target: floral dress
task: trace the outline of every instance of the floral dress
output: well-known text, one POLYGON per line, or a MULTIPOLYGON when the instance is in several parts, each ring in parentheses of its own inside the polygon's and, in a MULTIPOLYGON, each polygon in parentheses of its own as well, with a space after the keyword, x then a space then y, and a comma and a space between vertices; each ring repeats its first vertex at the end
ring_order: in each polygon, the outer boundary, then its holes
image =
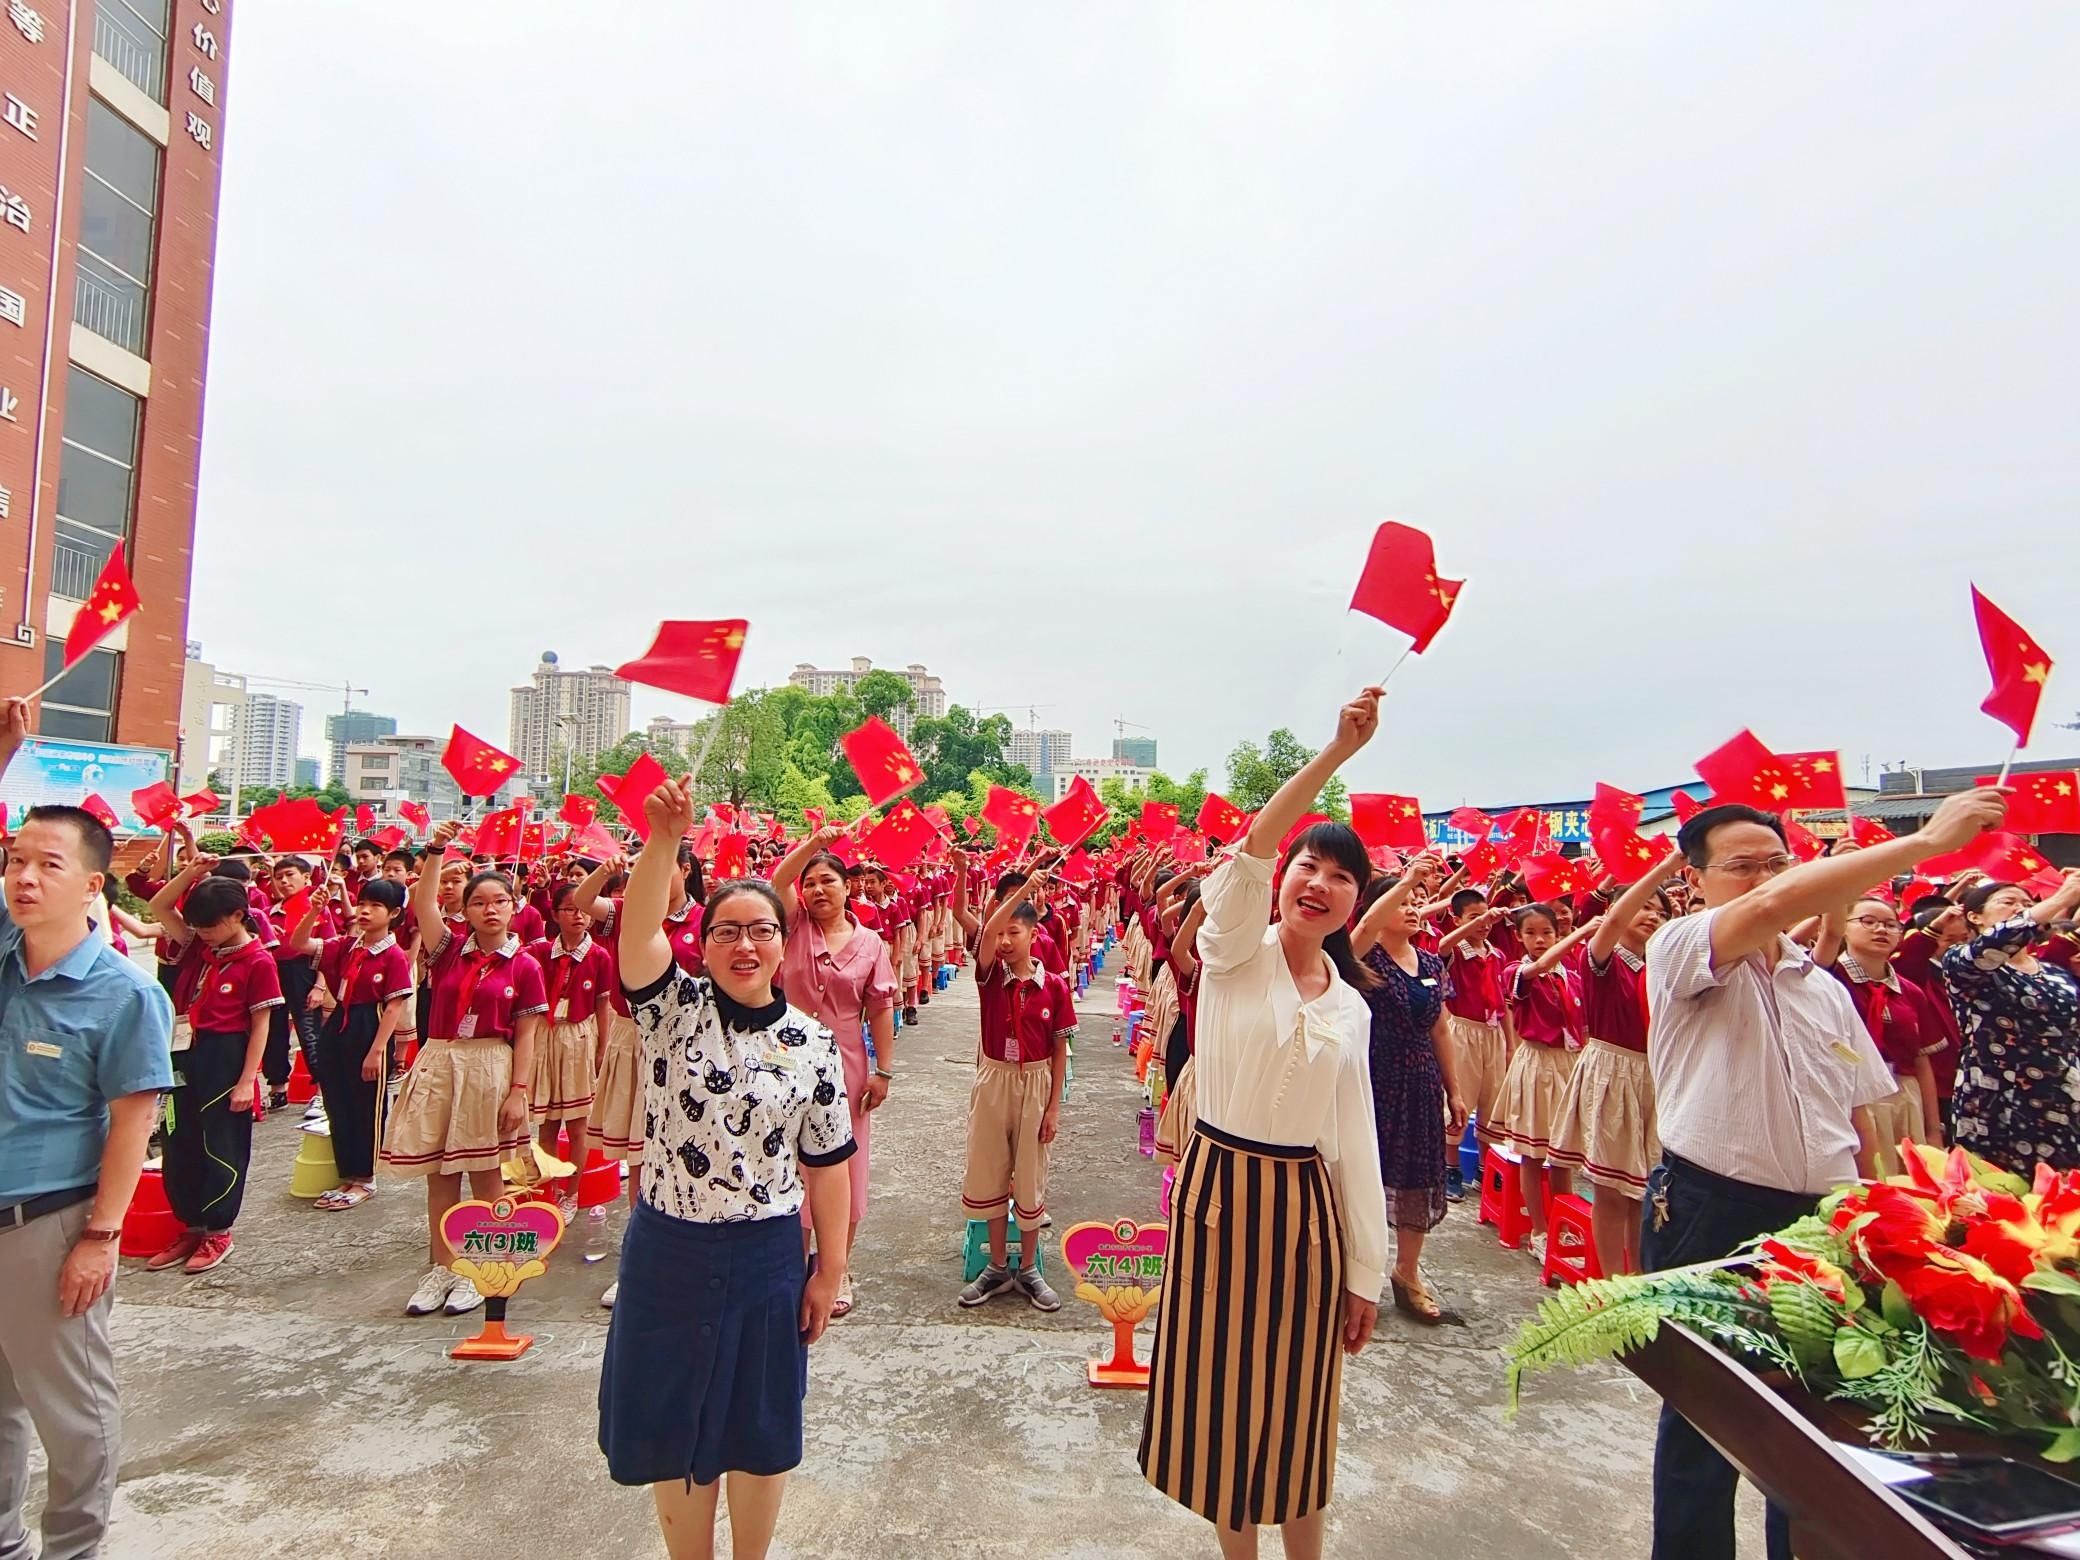
POLYGON ((2039 1160, 2060 1171, 2080 1170, 2080 984, 2070 971, 2044 962, 2034 974, 2016 970, 2010 961, 2041 936, 2041 927, 2027 917, 2017 917, 1943 953, 1941 962, 1965 1037, 1954 1099, 1956 1143, 2026 1177, 2039 1160))
POLYGON ((1433 953, 1416 949, 1418 969, 1412 976, 1377 945, 1365 954, 1365 963, 1380 979, 1380 985, 1364 994, 1372 1012, 1370 1063, 1383 1180, 1387 1191, 1390 1221, 1396 1228, 1421 1233, 1435 1228, 1445 1217, 1444 1121, 1445 1091, 1432 1037, 1447 991, 1444 961, 1433 953))

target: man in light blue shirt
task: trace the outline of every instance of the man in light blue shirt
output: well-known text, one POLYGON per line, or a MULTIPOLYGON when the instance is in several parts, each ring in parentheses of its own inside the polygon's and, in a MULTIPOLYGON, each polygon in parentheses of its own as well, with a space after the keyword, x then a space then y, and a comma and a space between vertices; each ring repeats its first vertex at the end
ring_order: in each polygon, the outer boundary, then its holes
MULTIPOLYGON (((142 1170, 160 1092, 171 1087, 171 1003, 156 983, 112 948, 93 926, 113 849, 108 829, 77 807, 32 808, 8 850, 0 915, 0 1282, 0 1560, 28 1560, 31 1542, 23 1520, 31 1427, 41 1433, 48 1466, 48 1494, 42 1521, 42 1560, 85 1560, 100 1553, 119 1467, 120 1415, 108 1323, 122 1222, 142 1170)), ((11 697, 0 706, 0 772, 27 736, 26 702, 11 697)))

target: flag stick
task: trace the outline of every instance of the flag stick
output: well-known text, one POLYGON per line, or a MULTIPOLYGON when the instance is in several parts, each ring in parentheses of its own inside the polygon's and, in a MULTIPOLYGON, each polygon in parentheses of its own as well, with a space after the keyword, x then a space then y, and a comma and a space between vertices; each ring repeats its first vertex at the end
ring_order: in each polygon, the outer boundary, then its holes
POLYGON ((2012 765, 2019 754, 2022 744, 2019 739, 2011 749, 2000 770, 1995 782, 1996 786, 2006 786, 2012 765))
POLYGON ((719 735, 726 707, 719 707, 710 728, 688 773, 689 785, 698 786, 701 772, 719 735))
POLYGON ((1392 677, 1413 653, 1414 647, 1412 643, 1393 664, 1389 671, 1380 681, 1380 686, 1384 687, 1392 677))
POLYGON ((72 670, 69 665, 62 668, 59 673, 48 679, 38 687, 25 695, 19 696, 25 705, 34 701, 44 694, 72 670))

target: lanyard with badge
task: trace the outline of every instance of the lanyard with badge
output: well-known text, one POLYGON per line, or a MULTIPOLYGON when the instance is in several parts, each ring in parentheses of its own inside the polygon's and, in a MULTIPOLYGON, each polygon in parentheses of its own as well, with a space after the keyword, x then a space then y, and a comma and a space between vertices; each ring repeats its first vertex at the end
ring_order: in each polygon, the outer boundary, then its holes
POLYGON ((496 961, 498 956, 490 953, 474 954, 465 964, 458 999, 458 1014, 455 1039, 476 1038, 477 1016, 473 1003, 478 989, 484 976, 496 961))

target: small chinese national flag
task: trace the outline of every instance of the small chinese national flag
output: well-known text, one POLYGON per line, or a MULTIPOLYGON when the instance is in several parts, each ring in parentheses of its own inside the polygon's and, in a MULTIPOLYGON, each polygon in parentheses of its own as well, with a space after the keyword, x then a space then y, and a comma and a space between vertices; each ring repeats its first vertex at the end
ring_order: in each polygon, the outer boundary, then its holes
POLYGON ((1769 810, 1781 810, 1791 806, 1798 782, 1787 764, 1746 729, 1695 763, 1699 774, 1712 789, 1714 805, 1742 803, 1769 810))
POLYGON ((1502 864, 1502 853, 1490 839, 1482 838, 1463 853, 1461 859, 1470 883, 1483 884, 1493 877, 1502 864))
POLYGON ((1195 821, 1195 827, 1198 831, 1224 843, 1232 843, 1240 839, 1247 826, 1248 814, 1217 793, 1208 792, 1195 821))
POLYGON ((1087 779, 1080 775, 1075 777, 1063 799, 1044 811, 1043 817, 1049 831, 1058 843, 1066 847, 1078 846, 1105 823, 1110 814, 1087 779))
POLYGON ((66 638, 63 656, 63 666, 69 668, 80 660, 126 619, 140 609, 141 602, 126 566, 123 548, 119 545, 110 555, 86 600, 77 611, 66 638))
POLYGON ((1031 837, 1038 825, 1040 810, 1038 802, 1033 798, 1001 785, 992 784, 980 814, 981 821, 992 825, 1006 841, 1022 841, 1031 837))
POLYGON ((1352 828, 1368 847, 1386 846, 1406 850, 1422 850, 1428 843, 1417 798, 1383 793, 1354 793, 1349 798, 1352 828))
POLYGON ((961 820, 961 826, 965 834, 971 838, 978 834, 982 825, 981 819, 973 815, 966 815, 961 820))
POLYGON ((487 814, 478 825, 476 848, 479 855, 496 858, 515 857, 519 854, 522 835, 522 812, 517 806, 487 814))
POLYGON ((1849 836, 1856 845, 1866 847, 1896 838, 1894 832, 1874 819, 1852 816, 1849 821, 1849 836))
POLYGON ((1704 809, 1702 805, 1686 791, 1679 789, 1672 794, 1671 805, 1679 824, 1686 823, 1704 809))
POLYGON ((597 783, 639 838, 648 841, 651 827, 644 811, 644 803, 668 777, 661 764, 648 752, 639 755, 625 775, 618 777, 601 776, 597 783), (610 777, 614 781, 610 790, 608 783, 610 777))
POLYGON ((574 831, 564 842, 564 848, 571 854, 596 860, 604 860, 619 853, 620 847, 615 838, 599 823, 593 822, 574 831))
MULTIPOLYGON (((2069 771, 2011 773, 2006 783, 2014 790, 2008 801, 2005 828, 2018 834, 2080 834, 2080 773, 2069 771)), ((1974 784, 1981 787, 1994 786, 1995 777, 1978 777, 1974 784)))
POLYGON ((2021 835, 2003 830, 1989 830, 1960 850, 1922 861, 1915 870, 1930 877, 1951 877, 1969 870, 1977 870, 1999 881, 2018 882, 2043 868, 2048 863, 2021 835))
POLYGON ((1141 807, 1140 821, 1144 835, 1153 843, 1160 845, 1171 841, 1179 831, 1179 813, 1175 804, 1152 801, 1145 801, 1141 807))
POLYGON ((424 804, 414 801, 407 801, 399 806, 399 816, 423 833, 428 827, 430 820, 428 810, 424 804))
POLYGON ((376 831, 370 837, 387 852, 395 851, 403 847, 407 838, 403 830, 391 825, 376 831))
POLYGON ((1487 841, 1492 833, 1492 820, 1482 811, 1469 805, 1455 809, 1449 816, 1447 822, 1453 828, 1472 837, 1476 841, 1487 841))
POLYGON ((1794 818, 1787 816, 1782 819, 1787 842, 1793 855, 1803 862, 1809 862, 1818 858, 1824 849, 1823 842, 1794 818))
POLYGON ((1973 586, 1972 598, 1979 634, 1994 686, 1980 707, 2015 733, 2017 747, 2026 746, 2052 665, 2050 658, 2026 632, 1973 586))
POLYGON ((364 803, 356 806, 354 812, 354 828, 358 835, 366 836, 373 830, 375 814, 372 805, 364 803))
POLYGON ((559 820, 580 829, 594 821, 597 815, 597 803, 592 798, 575 794, 566 796, 561 804, 558 815, 559 820))
POLYGON ((183 805, 173 787, 166 782, 161 781, 133 791, 131 798, 133 812, 146 828, 163 828, 180 815, 183 805))
POLYGON ((890 871, 898 871, 910 865, 937 836, 929 821, 912 802, 905 800, 896 805, 862 841, 863 846, 890 871))
POLYGON ((107 828, 114 832, 119 826, 119 818, 112 806, 96 792, 85 797, 79 805, 81 809, 99 821, 107 828))
POLYGON ((641 657, 616 668, 617 677, 713 704, 728 704, 748 628, 745 620, 668 621, 660 625, 650 649, 641 657))
POLYGON ((1281 858, 1301 835, 1318 824, 1326 823, 1331 821, 1324 813, 1310 812, 1305 814, 1291 826, 1278 846, 1278 853, 1281 858))
POLYGON ((1593 836, 1599 827, 1635 830, 1643 815, 1644 802, 1641 796, 1598 781, 1595 787, 1595 794, 1586 815, 1593 836))
POLYGON ((880 807, 915 786, 923 777, 921 768, 895 732, 878 717, 871 715, 862 726, 840 738, 840 746, 873 806, 880 807))
POLYGON ((1441 578, 1437 572, 1432 541, 1424 532, 1390 521, 1379 526, 1349 607, 1381 621, 1411 636, 1415 654, 1425 651, 1450 617, 1463 581, 1441 578))
POLYGON ((455 725, 441 762, 465 796, 491 796, 517 772, 520 767, 516 758, 455 725))
POLYGON ((212 790, 204 788, 182 799, 183 806, 190 816, 202 816, 215 811, 221 804, 221 798, 212 790))
POLYGON ((1787 804, 1793 810, 1824 809, 1845 809, 1847 804, 1838 751, 1818 751, 1777 754, 1780 761, 1792 774, 1792 795, 1787 804))
POLYGON ((1546 854, 1532 857, 1523 863, 1523 872, 1527 890, 1536 900, 1547 901, 1584 892, 1593 886, 1588 874, 1580 865, 1557 854, 1546 854))
POLYGON ((748 876, 748 836, 741 831, 732 830, 717 842, 712 865, 717 878, 723 880, 736 880, 748 876))

